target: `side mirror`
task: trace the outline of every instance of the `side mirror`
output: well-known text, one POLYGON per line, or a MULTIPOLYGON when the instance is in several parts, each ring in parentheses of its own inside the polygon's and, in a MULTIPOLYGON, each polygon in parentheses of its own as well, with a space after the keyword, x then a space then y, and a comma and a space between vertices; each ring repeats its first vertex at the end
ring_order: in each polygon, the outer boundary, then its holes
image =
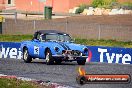
POLYGON ((36 39, 34 39, 34 42, 40 42, 40 40, 36 39))

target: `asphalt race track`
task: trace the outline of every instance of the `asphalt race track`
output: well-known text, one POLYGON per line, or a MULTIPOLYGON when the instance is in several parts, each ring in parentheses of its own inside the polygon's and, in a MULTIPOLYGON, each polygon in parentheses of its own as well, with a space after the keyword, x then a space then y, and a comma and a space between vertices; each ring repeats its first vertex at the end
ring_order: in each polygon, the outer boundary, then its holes
MULTIPOLYGON (((55 82, 57 83, 66 85, 71 86, 77 88, 132 88, 132 82, 131 82, 128 84, 87 84, 82 86, 77 84, 76 82, 76 78, 77 72, 79 65, 78 66, 76 62, 69 63, 71 62, 66 63, 64 62, 60 65, 47 65, 43 62, 45 61, 34 61, 31 63, 24 63, 23 60, 11 59, 0 59, 0 74, 10 75, 14 75, 22 77, 26 77, 40 80, 47 81, 55 82)), ((99 63, 88 63, 84 66, 83 66, 86 70, 88 74, 130 74, 132 77, 132 65, 113 64, 99 63)))

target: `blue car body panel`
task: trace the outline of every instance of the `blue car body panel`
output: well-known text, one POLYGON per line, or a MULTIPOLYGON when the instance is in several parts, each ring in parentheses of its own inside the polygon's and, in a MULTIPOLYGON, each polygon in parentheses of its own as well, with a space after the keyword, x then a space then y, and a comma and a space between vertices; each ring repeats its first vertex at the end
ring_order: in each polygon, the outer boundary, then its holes
MULTIPOLYGON (((27 48, 28 49, 28 53, 32 58, 36 58, 45 59, 46 55, 45 57, 46 50, 47 48, 50 49, 50 50, 52 54, 52 56, 60 56, 62 55, 64 50, 69 51, 77 51, 81 52, 81 55, 84 55, 85 59, 86 59, 88 55, 88 50, 86 53, 84 49, 88 48, 87 47, 83 45, 77 44, 70 42, 53 41, 40 41, 35 39, 37 38, 36 35, 38 34, 35 34, 35 36, 33 40, 29 41, 23 41, 21 44, 21 49, 23 53, 24 48, 27 48), (55 47, 59 48, 58 49, 58 51, 55 50, 55 47)), ((54 33, 58 33, 59 32, 53 31, 54 33)), ((82 57, 83 56, 80 56, 80 60, 82 57)), ((46 32, 49 33, 50 33, 50 31, 46 32)), ((46 31, 42 31, 40 32, 44 32, 46 31)))
POLYGON ((40 58, 44 59, 45 57, 45 52, 46 48, 49 48, 51 51, 53 56, 54 55, 55 55, 59 53, 61 54, 63 49, 64 50, 66 49, 62 46, 65 45, 69 48, 65 48, 68 50, 78 50, 85 54, 86 55, 88 55, 88 53, 84 53, 84 50, 82 49, 87 48, 86 46, 78 44, 76 44, 68 42, 50 42, 52 41, 46 42, 39 42, 29 41, 25 41, 21 43, 21 49, 23 52, 23 48, 26 47, 28 48, 29 55, 35 58, 40 58), (54 47, 58 47, 59 49, 59 50, 57 53, 54 49, 54 47), (38 51, 36 50, 35 52, 35 48, 39 50, 38 51))

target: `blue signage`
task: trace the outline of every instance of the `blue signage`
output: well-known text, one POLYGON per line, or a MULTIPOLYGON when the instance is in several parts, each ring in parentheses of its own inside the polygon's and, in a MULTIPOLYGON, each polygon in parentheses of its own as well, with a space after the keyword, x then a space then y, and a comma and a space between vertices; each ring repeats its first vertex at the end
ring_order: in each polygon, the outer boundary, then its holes
POLYGON ((22 57, 22 53, 20 49, 20 45, 22 45, 20 43, 8 42, 0 42, 0 58, 8 58, 21 59, 22 57))
POLYGON ((100 62, 113 63, 117 63, 128 64, 132 64, 132 49, 130 48, 122 48, 108 47, 93 46, 88 46, 89 50, 89 55, 88 60, 91 62, 100 62))
MULTIPOLYGON (((130 48, 125 48, 109 47, 93 46, 87 46, 89 50, 88 58, 88 62, 98 62, 113 63, 117 63, 128 64, 132 64, 132 49, 130 48)), ((21 59, 22 57, 22 53, 20 49, 20 47, 21 43, 7 42, 0 42, 0 58, 10 58, 21 59)))

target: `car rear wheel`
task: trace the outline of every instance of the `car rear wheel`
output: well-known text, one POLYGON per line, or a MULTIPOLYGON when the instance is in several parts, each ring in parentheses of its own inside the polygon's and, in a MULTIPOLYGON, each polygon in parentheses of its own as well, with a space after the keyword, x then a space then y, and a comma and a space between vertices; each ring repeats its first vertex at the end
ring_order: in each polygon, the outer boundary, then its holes
POLYGON ((24 62, 29 63, 33 60, 32 59, 28 52, 28 49, 26 47, 23 51, 23 58, 24 62))
POLYGON ((52 56, 52 54, 49 48, 48 50, 47 48, 46 53, 46 63, 47 65, 51 65, 54 64, 54 60, 52 56))
POLYGON ((77 61, 78 65, 85 65, 86 61, 87 60, 79 60, 77 61))

